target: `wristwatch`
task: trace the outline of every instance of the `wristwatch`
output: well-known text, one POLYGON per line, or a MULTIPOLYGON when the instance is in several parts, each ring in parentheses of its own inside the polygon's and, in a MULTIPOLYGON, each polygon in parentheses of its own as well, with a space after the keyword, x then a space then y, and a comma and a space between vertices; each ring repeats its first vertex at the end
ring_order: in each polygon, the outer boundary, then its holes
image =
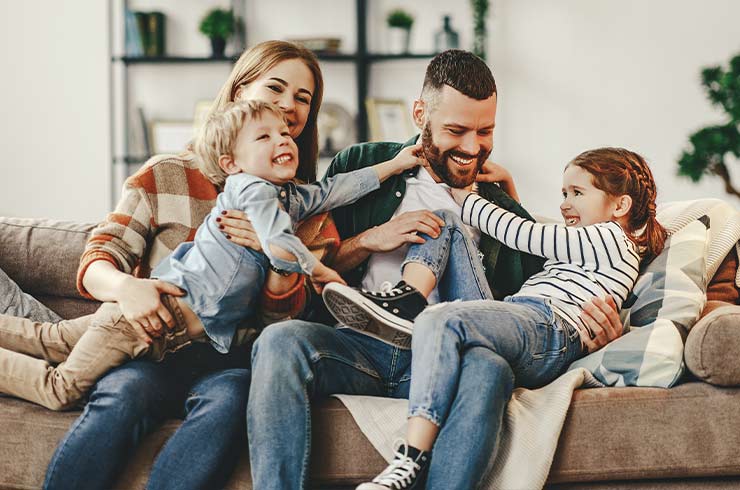
POLYGON ((270 262, 269 268, 274 272, 282 276, 286 277, 292 274, 292 272, 280 269, 276 267, 271 263, 270 262))

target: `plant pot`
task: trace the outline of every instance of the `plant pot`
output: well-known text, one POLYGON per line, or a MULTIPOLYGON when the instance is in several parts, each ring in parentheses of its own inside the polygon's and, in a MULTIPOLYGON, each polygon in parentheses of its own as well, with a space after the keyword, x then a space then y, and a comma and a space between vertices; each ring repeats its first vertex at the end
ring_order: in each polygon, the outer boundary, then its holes
POLYGON ((395 27, 390 27, 388 34, 388 51, 392 54, 407 54, 410 50, 410 29, 395 27))
POLYGON ((226 40, 222 38, 213 37, 210 38, 212 53, 212 58, 223 58, 225 52, 226 40))

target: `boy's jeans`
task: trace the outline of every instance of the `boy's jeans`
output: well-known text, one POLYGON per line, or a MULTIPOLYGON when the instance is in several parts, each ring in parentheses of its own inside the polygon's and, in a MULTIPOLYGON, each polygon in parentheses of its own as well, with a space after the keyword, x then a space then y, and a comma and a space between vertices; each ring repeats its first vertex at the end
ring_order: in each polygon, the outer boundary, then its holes
POLYGON ((426 241, 422 244, 415 244, 410 247, 402 267, 409 263, 419 263, 430 269, 437 279, 437 289, 441 301, 461 300, 466 301, 493 298, 479 254, 478 249, 465 230, 463 222, 457 214, 447 210, 440 210, 433 212, 444 220, 445 224, 440 231, 440 235, 435 239, 425 235, 421 235, 426 241))
POLYGON ((61 410, 73 407, 107 371, 131 359, 144 356, 160 361, 167 352, 173 352, 191 343, 193 339, 188 337, 183 313, 175 298, 163 295, 163 302, 175 319, 175 328, 166 331, 150 345, 139 338, 123 315, 117 303, 106 303, 93 315, 57 323, 39 323, 25 319, 0 315, 0 392, 13 395, 39 404, 53 410, 61 410), (55 368, 49 363, 60 363, 55 368))

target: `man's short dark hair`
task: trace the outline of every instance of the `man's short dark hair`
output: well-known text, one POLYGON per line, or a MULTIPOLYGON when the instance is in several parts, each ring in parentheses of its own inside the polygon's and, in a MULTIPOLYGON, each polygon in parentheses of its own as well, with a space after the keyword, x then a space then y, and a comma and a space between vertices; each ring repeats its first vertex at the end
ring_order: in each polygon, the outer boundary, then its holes
POLYGON ((432 59, 427 68, 422 90, 422 99, 432 102, 431 98, 435 98, 432 93, 438 93, 444 85, 448 85, 456 90, 469 97, 478 100, 483 100, 487 99, 497 92, 495 81, 491 71, 484 61, 472 53, 464 50, 452 49, 438 54, 432 59))

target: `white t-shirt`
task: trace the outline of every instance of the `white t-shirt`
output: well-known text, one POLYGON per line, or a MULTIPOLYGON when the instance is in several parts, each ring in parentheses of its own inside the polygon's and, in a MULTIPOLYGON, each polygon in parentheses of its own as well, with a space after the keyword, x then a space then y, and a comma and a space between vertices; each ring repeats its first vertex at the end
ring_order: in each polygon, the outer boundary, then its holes
MULTIPOLYGON (((433 211, 441 209, 450 210, 459 216, 462 208, 454 200, 448 191, 449 187, 445 184, 435 182, 425 167, 420 167, 416 176, 406 179, 406 192, 399 206, 392 217, 395 217, 406 212, 421 210, 429 210, 433 211)), ((389 282, 394 285, 401 280, 401 266, 405 259, 410 245, 406 244, 393 251, 384 253, 373 253, 369 260, 367 269, 361 284, 364 289, 378 291, 384 282, 389 282)), ((466 225, 469 235, 477 245, 480 238, 480 232, 477 228, 466 225)), ((439 295, 436 287, 428 299, 429 304, 439 303, 439 295)))

